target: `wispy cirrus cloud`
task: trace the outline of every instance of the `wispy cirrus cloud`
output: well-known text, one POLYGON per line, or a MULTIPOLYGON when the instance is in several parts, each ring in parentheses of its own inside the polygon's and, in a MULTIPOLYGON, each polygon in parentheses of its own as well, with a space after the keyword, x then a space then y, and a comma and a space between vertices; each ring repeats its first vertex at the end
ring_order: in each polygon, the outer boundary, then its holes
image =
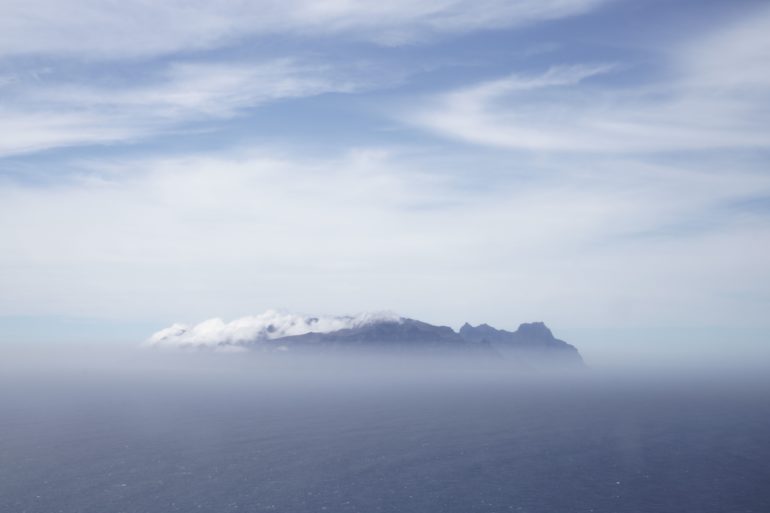
POLYGON ((623 73, 623 67, 608 65, 554 66, 539 74, 517 74, 438 95, 421 108, 409 109, 402 115, 405 120, 435 133, 472 143, 520 150, 621 153, 770 147, 770 71, 770 41, 762 28, 770 24, 770 10, 765 9, 737 24, 697 38, 672 52, 665 79, 624 85, 610 79, 623 73))
POLYGON ((216 130, 216 120, 237 116, 249 109, 276 100, 308 97, 331 92, 348 94, 368 85, 386 89, 395 80, 373 66, 316 55, 304 60, 289 49, 284 56, 255 57, 255 42, 304 41, 315 38, 393 45, 412 44, 448 35, 523 25, 578 15, 594 9, 609 0, 484 0, 480 3, 463 0, 432 0, 416 3, 399 0, 377 4, 356 0, 318 2, 305 0, 243 2, 227 0, 209 2, 172 0, 168 2, 75 0, 66 4, 49 0, 10 0, 3 5, 4 14, 0 19, 0 64, 8 70, 0 78, 0 129, 5 136, 0 143, 0 156, 69 146, 140 141, 149 136, 176 131, 186 123, 210 121, 204 130, 216 130), (229 56, 213 55, 213 50, 229 56))
POLYGON ((0 141, 0 156, 66 146, 133 141, 163 132, 172 132, 189 122, 230 118, 241 114, 244 110, 277 100, 307 97, 328 93, 351 93, 366 87, 367 79, 349 70, 286 58, 254 62, 233 62, 183 61, 169 63, 160 72, 148 73, 144 79, 106 85, 96 85, 82 80, 75 82, 49 77, 31 80, 27 77, 8 81, 4 91, 7 104, 0 109, 0 131, 5 135, 0 141))
POLYGON ((223 63, 219 62, 172 62, 164 70, 143 83, 128 84, 123 87, 97 88, 82 84, 71 85, 59 83, 52 87, 38 89, 30 96, 30 100, 68 105, 131 111, 140 115, 152 112, 159 118, 171 118, 197 115, 223 117, 235 115, 239 110, 277 100, 312 96, 329 92, 354 92, 364 85, 363 77, 344 76, 344 70, 320 64, 304 63, 294 59, 284 58, 258 62, 223 63))
POLYGON ((172 0, 161 2, 130 0, 119 2, 105 2, 98 0, 75 0, 64 3, 53 0, 8 0, 3 3, 3 15, 0 19, 0 55, 24 55, 33 54, 87 56, 101 58, 148 56, 225 46, 245 37, 270 35, 321 36, 334 35, 386 45, 398 45, 427 40, 443 35, 522 25, 582 14, 604 3, 608 0, 430 0, 418 2, 402 0, 375 3, 364 0, 265 0, 245 2, 235 0, 195 1, 172 0))

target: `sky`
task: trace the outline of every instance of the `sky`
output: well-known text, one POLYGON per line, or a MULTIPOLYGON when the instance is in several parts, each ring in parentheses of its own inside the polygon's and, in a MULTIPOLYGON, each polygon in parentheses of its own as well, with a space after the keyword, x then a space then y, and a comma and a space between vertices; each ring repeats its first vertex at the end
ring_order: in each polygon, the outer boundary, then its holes
POLYGON ((578 346, 588 362, 611 363, 624 360, 754 359, 770 357, 770 34, 770 3, 757 0, 488 0, 360 1, 122 0, 0 0, 0 273, 0 341, 8 343, 69 342, 138 343, 170 323, 239 318, 271 309, 325 315, 386 311, 456 328, 467 321, 514 329, 522 322, 545 321, 556 335, 578 346))

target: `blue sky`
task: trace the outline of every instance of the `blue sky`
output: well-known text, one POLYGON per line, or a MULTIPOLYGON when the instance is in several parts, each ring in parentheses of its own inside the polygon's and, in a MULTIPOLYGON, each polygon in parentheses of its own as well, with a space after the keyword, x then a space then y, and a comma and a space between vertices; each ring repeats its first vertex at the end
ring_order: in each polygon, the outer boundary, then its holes
POLYGON ((136 341, 175 321, 195 322, 217 316, 229 319, 273 308, 327 314, 385 310, 456 327, 466 321, 514 328, 522 321, 543 320, 595 361, 679 357, 699 345, 711 357, 769 355, 766 332, 770 326, 770 168, 770 7, 763 1, 498 0, 371 3, 359 1, 183 1, 4 0, 0 34, 0 336, 7 341, 136 341))

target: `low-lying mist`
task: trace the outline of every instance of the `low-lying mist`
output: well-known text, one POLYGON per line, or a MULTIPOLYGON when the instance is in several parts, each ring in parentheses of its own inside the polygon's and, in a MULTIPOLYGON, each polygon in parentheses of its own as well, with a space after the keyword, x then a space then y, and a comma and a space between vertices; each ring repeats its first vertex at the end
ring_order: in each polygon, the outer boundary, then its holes
POLYGON ((386 385, 393 386, 405 382, 445 385, 464 383, 528 383, 545 385, 569 382, 611 386, 616 383, 633 383, 639 386, 657 387, 675 383, 689 383, 703 386, 743 382, 763 385, 768 369, 762 362, 738 366, 693 361, 685 363, 668 362, 637 364, 628 361, 613 366, 551 367, 534 367, 512 360, 484 354, 440 353, 415 351, 359 350, 328 352, 279 352, 188 350, 156 348, 132 345, 67 344, 61 345, 36 344, 24 346, 6 346, 0 364, 0 379, 32 382, 65 379, 79 379, 103 382, 130 380, 163 380, 172 383, 197 383, 215 386, 240 382, 245 386, 251 383, 272 382, 295 386, 353 382, 358 387, 386 385))

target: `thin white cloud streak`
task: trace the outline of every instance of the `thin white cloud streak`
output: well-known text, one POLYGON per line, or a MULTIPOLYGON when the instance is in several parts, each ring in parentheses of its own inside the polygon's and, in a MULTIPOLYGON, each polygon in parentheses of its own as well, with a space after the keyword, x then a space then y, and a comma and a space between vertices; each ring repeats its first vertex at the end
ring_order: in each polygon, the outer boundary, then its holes
POLYGON ((158 80, 145 85, 134 85, 123 88, 91 88, 80 85, 68 87, 66 83, 36 90, 31 99, 43 102, 47 100, 66 105, 80 106, 85 105, 101 109, 128 110, 140 117, 148 117, 148 112, 157 112, 157 117, 173 119, 197 114, 216 117, 234 116, 239 110, 276 100, 312 96, 329 92, 352 92, 361 87, 361 81, 344 77, 340 71, 324 65, 303 64, 293 59, 284 58, 252 63, 180 62, 171 63, 158 80))
POLYGON ((64 2, 53 0, 4 0, 0 27, 0 55, 34 54, 84 56, 107 58, 149 56, 229 45, 243 37, 268 35, 321 36, 339 36, 386 45, 399 45, 417 42, 445 35, 523 25, 582 14, 602 5, 607 0, 439 0, 374 2, 363 0, 266 0, 247 2, 236 0, 169 0, 162 2, 127 0, 120 2, 106 2, 99 0, 75 0, 64 2))
POLYGON ((0 132, 5 135, 0 141, 0 156, 77 145, 128 142, 163 132, 173 131, 190 122, 235 117, 247 109, 277 100, 313 96, 331 92, 350 93, 365 87, 365 81, 350 73, 324 65, 305 63, 292 59, 274 59, 269 61, 248 63, 176 62, 145 83, 111 87, 41 80, 25 80, 9 81, 6 96, 9 100, 0 112, 0 132))
POLYGON ((145 346, 156 348, 209 348, 229 350, 240 348, 247 344, 310 333, 326 333, 343 329, 355 328, 379 321, 401 321, 400 316, 390 312, 363 313, 350 316, 311 316, 268 310, 260 314, 243 317, 227 322, 219 318, 212 318, 194 325, 177 323, 156 332, 145 342, 145 346))
POLYGON ((770 26, 770 10, 765 9, 738 24, 697 39, 675 51, 670 63, 673 75, 662 82, 637 86, 608 85, 605 75, 622 71, 609 66, 583 65, 555 67, 539 75, 518 74, 441 95, 424 107, 410 108, 402 114, 403 119, 438 134, 477 144, 521 150, 620 153, 770 147, 770 71, 770 43, 762 27, 770 26))
POLYGON ((128 142, 138 137, 152 132, 148 126, 138 125, 135 120, 131 122, 122 121, 105 113, 85 113, 67 109, 59 110, 34 112, 12 108, 0 109, 0 132, 3 136, 0 140, 0 157, 44 150, 52 148, 72 146, 84 144, 98 144, 120 142, 128 142))
POLYGON ((764 256, 770 251, 770 234, 766 214, 743 211, 731 216, 723 208, 746 198, 770 195, 769 179, 761 174, 700 172, 620 162, 540 169, 540 179, 521 183, 503 180, 491 194, 476 195, 454 184, 445 167, 421 165, 419 160, 379 151, 360 151, 334 159, 313 162, 247 152, 235 155, 96 162, 82 166, 85 175, 74 183, 42 188, 5 181, 0 187, 0 312, 9 315, 78 315, 148 319, 232 317, 273 307, 304 311, 374 311, 394 308, 408 315, 439 323, 488 322, 514 327, 515 322, 540 319, 556 324, 595 325, 725 322, 762 324, 770 279, 764 256))

